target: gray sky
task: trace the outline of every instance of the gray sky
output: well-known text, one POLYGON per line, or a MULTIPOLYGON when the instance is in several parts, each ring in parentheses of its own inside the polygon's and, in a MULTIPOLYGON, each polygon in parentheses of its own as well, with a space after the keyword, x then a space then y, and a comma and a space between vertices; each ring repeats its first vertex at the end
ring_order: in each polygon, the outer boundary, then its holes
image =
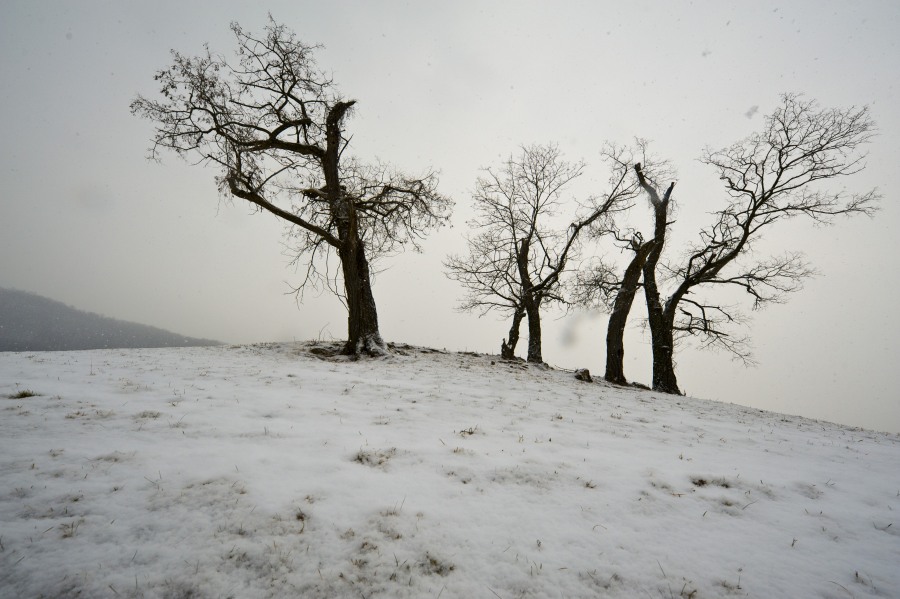
MULTIPOLYGON (((383 334, 389 340, 453 349, 497 352, 509 323, 455 312, 461 288, 444 277, 441 261, 449 252, 463 252, 471 193, 479 167, 494 165, 522 144, 556 142, 567 157, 589 163, 575 193, 598 192, 607 178, 598 157, 603 141, 629 142, 635 135, 652 139, 654 152, 672 162, 679 172, 677 221, 669 248, 673 253, 694 234, 723 196, 715 174, 695 161, 704 146, 722 147, 758 129, 783 92, 801 92, 827 106, 869 105, 880 130, 864 173, 845 182, 852 191, 878 187, 887 195, 880 214, 819 229, 795 220, 766 237, 772 251, 803 250, 822 274, 784 304, 750 315, 758 368, 746 369, 721 355, 684 347, 678 357, 679 383, 692 395, 884 430, 900 431, 899 316, 894 304, 900 287, 897 226, 900 212, 891 192, 900 186, 900 47, 900 4, 893 2, 592 2, 268 2, 266 7, 240 2, 39 2, 6 0, 0 4, 0 143, 3 195, 0 204, 0 286, 32 291, 89 311, 167 328, 189 335, 238 342, 345 337, 347 319, 335 297, 308 294, 299 310, 288 286, 299 278, 287 265, 279 221, 218 199, 211 169, 192 167, 169 155, 159 164, 145 160, 152 125, 129 115, 128 105, 137 93, 156 94, 153 72, 168 64, 170 48, 195 55, 207 41, 214 50, 230 53, 234 47, 229 21, 260 31, 268 11, 306 41, 325 45, 317 59, 358 107, 348 125, 355 153, 366 160, 378 156, 411 171, 440 168, 442 191, 457 201, 453 227, 430 237, 422 255, 409 253, 385 262, 374 284, 383 334)), ((606 317, 601 314, 575 314, 545 323, 545 359, 554 365, 602 372, 606 317)), ((626 346, 626 374, 637 381, 649 381, 649 344, 636 328, 626 346)), ((644 223, 638 208, 631 220, 644 223)))

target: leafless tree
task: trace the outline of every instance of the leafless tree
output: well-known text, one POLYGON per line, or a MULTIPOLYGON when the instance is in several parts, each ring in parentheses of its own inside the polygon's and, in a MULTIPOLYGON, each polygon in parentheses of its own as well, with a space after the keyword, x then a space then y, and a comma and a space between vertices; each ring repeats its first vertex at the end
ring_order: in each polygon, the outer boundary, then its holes
POLYGON ((528 362, 542 362, 541 307, 550 302, 566 302, 561 290, 560 278, 575 255, 579 235, 590 228, 596 233, 612 230, 610 220, 615 213, 625 209, 639 190, 630 180, 627 168, 615 170, 610 179, 610 190, 602 196, 592 197, 580 204, 576 218, 566 229, 554 228, 553 220, 561 210, 565 188, 583 172, 584 164, 565 161, 555 145, 534 145, 522 148, 518 156, 511 156, 499 170, 486 169, 484 176, 478 179, 473 197, 477 214, 471 225, 478 231, 468 238, 469 252, 466 256, 450 256, 445 262, 449 277, 461 283, 468 293, 461 304, 463 310, 500 311, 511 315, 512 322, 508 338, 501 345, 501 355, 506 358, 514 357, 521 321, 527 317, 529 339, 527 357, 528 362))
POLYGON ((344 155, 349 142, 343 127, 355 101, 343 98, 328 75, 319 70, 313 55, 317 47, 304 44, 289 29, 271 20, 261 36, 255 36, 234 23, 231 27, 238 45, 234 61, 206 50, 201 56, 190 57, 174 52, 172 64, 155 75, 162 98, 153 100, 139 95, 131 105, 132 112, 156 123, 151 154, 155 159, 161 149, 172 150, 187 159, 221 168, 217 184, 225 197, 237 197, 290 223, 289 238, 298 255, 308 261, 303 284, 330 279, 320 260, 336 254, 344 289, 332 285, 348 309, 348 338, 344 351, 349 354, 385 352, 371 287, 370 260, 416 244, 426 231, 447 221, 453 203, 438 193, 435 173, 410 177, 385 164, 366 165, 344 155))
MULTIPOLYGON (((857 173, 865 167, 863 147, 876 132, 867 107, 822 109, 816 102, 791 94, 782 96, 780 105, 765 121, 764 130, 721 150, 706 150, 700 161, 712 167, 726 186, 727 200, 723 208, 713 213, 712 224, 700 231, 699 239, 689 247, 682 262, 662 265, 657 262, 662 246, 652 249, 643 267, 644 286, 653 351, 653 389, 680 394, 672 355, 679 335, 698 336, 704 346, 724 348, 739 359, 750 359, 745 339, 733 336, 727 325, 742 320, 739 310, 694 294, 702 288, 736 288, 749 294, 754 309, 784 300, 785 295, 800 289, 804 279, 814 273, 801 253, 791 252, 757 260, 752 251, 766 230, 775 223, 803 216, 825 225, 839 215, 874 215, 880 197, 876 189, 854 196, 822 185, 857 173), (656 282, 659 273, 672 290, 663 302, 656 282)), ((667 225, 657 189, 641 175, 640 165, 634 167, 639 180, 653 201, 657 211, 655 240, 667 225)))
POLYGON ((656 224, 653 238, 645 239, 642 233, 634 229, 616 230, 613 233, 621 249, 632 256, 621 275, 616 266, 603 260, 595 260, 593 264, 578 273, 573 292, 574 301, 580 305, 602 306, 610 312, 607 329, 605 380, 617 384, 627 384, 624 368, 624 333, 635 296, 642 285, 642 274, 647 261, 658 262, 661 250, 664 245, 674 186, 674 175, 668 163, 659 161, 648 154, 648 141, 638 138, 634 148, 618 148, 609 145, 604 152, 605 158, 626 173, 635 164, 636 184, 643 189, 651 188, 654 192, 648 195, 656 224), (656 190, 656 180, 671 181, 662 196, 656 190))

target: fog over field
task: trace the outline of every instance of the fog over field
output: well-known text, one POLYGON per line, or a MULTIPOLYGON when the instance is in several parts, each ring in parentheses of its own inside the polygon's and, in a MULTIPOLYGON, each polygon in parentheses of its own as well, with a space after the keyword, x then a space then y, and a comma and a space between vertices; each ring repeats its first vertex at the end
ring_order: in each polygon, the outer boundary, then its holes
MULTIPOLYGON (((185 163, 172 153, 147 161, 154 125, 128 111, 135 96, 158 94, 154 73, 170 64, 172 48, 192 57, 208 47, 227 56, 236 48, 229 22, 261 32, 269 13, 309 44, 322 44, 316 59, 346 97, 358 101, 345 124, 350 153, 368 162, 378 157, 411 172, 439 171, 439 191, 456 202, 451 226, 429 235, 419 253, 407 252, 378 262, 374 290, 385 340, 446 349, 497 353, 510 325, 504 318, 457 312, 462 289, 444 275, 443 259, 464 250, 476 178, 483 167, 496 166, 526 143, 556 143, 566 158, 587 163, 570 194, 582 198, 602 192, 609 174, 599 156, 605 140, 630 144, 636 136, 651 140, 651 150, 677 170, 676 206, 665 256, 678 258, 725 197, 716 173, 697 161, 704 147, 722 148, 760 129, 785 92, 797 92, 825 107, 867 106, 878 128, 863 171, 834 185, 852 192, 878 188, 885 196, 879 213, 818 228, 798 219, 774 228, 754 250, 761 256, 801 250, 819 273, 785 303, 747 313, 757 367, 747 369, 720 353, 705 352, 686 342, 675 358, 682 389, 695 396, 885 431, 900 432, 899 316, 894 304, 900 288, 900 243, 894 231, 900 211, 891 193, 900 186, 900 46, 900 4, 879 0, 853 5, 839 1, 760 2, 745 6, 719 3, 500 2, 402 3, 275 1, 260 5, 236 2, 74 3, 13 0, 0 3, 0 126, 5 133, 0 149, 0 287, 33 292, 85 311, 176 331, 179 335, 237 343, 346 338, 346 312, 334 295, 309 289, 300 303, 290 290, 302 280, 280 221, 218 194, 215 169, 185 163)), ((552 365, 603 372, 607 315, 597 310, 550 311, 544 321, 544 359, 552 365)), ((626 338, 626 376, 650 383, 650 336, 638 326, 645 309, 639 297, 626 338)), ((642 201, 622 221, 649 233, 649 212, 642 201)), ((606 241, 584 251, 623 264, 628 257, 606 241)))
POLYGON ((94 349, 121 348, 181 347, 203 345, 217 345, 216 341, 191 338, 153 327, 109 318, 75 309, 58 302, 29 293, 0 288, 0 352, 71 351, 94 349))

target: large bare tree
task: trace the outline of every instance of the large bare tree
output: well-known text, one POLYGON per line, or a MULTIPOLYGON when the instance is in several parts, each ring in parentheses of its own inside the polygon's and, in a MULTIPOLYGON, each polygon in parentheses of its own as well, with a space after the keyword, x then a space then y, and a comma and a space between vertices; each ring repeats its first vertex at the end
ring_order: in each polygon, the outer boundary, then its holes
POLYGON ((575 254, 580 233, 591 229, 595 235, 611 230, 611 218, 617 212, 626 209, 638 190, 630 180, 627 168, 615 169, 610 179, 610 189, 602 195, 590 198, 573 207, 572 212, 579 212, 566 229, 553 224, 563 205, 566 187, 583 172, 584 164, 565 161, 556 145, 533 145, 522 148, 519 155, 510 157, 499 170, 486 169, 484 175, 478 179, 473 197, 477 216, 470 224, 478 231, 468 238, 469 253, 464 256, 450 256, 445 262, 449 277, 461 283, 467 293, 460 307, 465 310, 499 310, 512 316, 509 337, 501 345, 501 357, 512 358, 519 338, 519 328, 523 319, 527 319, 528 331, 527 361, 542 363, 541 307, 550 302, 565 302, 561 289, 561 278, 575 254))
MULTIPOLYGON (((724 207, 713 213, 712 224, 701 230, 698 240, 689 246, 682 261, 663 265, 652 259, 662 251, 662 244, 651 251, 643 267, 644 286, 653 351, 653 389, 669 393, 680 393, 673 358, 678 335, 698 336, 704 346, 723 348, 742 360, 750 359, 745 338, 734 336, 728 325, 742 320, 739 310, 697 294, 701 289, 736 288, 749 295, 754 309, 785 299, 785 295, 800 289, 804 279, 814 272, 798 251, 760 258, 751 250, 773 224, 803 216, 821 224, 832 223, 836 216, 873 215, 880 197, 876 190, 851 195, 828 184, 860 172, 865 166, 863 147, 876 132, 867 107, 822 108, 814 101, 792 94, 784 95, 777 109, 765 119, 763 130, 721 150, 706 150, 700 161, 712 167, 724 183, 727 197, 724 207), (658 286, 659 274, 671 291, 663 301, 658 286)), ((667 225, 662 207, 663 203, 652 200, 657 211, 655 240, 667 225)), ((659 198, 659 191, 642 177, 639 164, 635 168, 638 179, 651 198, 659 198)))
POLYGON ((231 24, 238 45, 234 61, 209 51, 192 58, 173 51, 173 63, 154 76, 161 89, 159 100, 140 96, 130 105, 133 113, 152 120, 156 125, 151 153, 155 158, 161 149, 172 150, 191 161, 220 167, 218 183, 223 195, 237 197, 290 223, 289 237, 298 256, 307 261, 306 275, 300 286, 323 279, 345 302, 348 312, 348 337, 344 351, 349 354, 385 352, 371 284, 370 260, 416 244, 428 229, 446 223, 453 203, 437 192, 437 178, 432 171, 418 177, 404 174, 385 164, 364 164, 345 155, 349 140, 343 128, 355 102, 340 95, 329 76, 319 70, 313 55, 317 47, 303 44, 291 30, 271 20, 260 37, 231 24), (341 289, 327 268, 327 255, 336 255, 340 264, 341 289))

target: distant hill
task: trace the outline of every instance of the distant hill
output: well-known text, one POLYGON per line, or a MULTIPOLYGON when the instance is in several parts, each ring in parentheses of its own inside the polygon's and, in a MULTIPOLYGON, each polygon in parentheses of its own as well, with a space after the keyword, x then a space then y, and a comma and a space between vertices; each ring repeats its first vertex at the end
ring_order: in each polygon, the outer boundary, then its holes
POLYGON ((154 327, 115 319, 75 309, 60 302, 27 292, 0 288, 0 351, 56 351, 119 348, 179 347, 219 345, 217 341, 187 337, 154 327))

